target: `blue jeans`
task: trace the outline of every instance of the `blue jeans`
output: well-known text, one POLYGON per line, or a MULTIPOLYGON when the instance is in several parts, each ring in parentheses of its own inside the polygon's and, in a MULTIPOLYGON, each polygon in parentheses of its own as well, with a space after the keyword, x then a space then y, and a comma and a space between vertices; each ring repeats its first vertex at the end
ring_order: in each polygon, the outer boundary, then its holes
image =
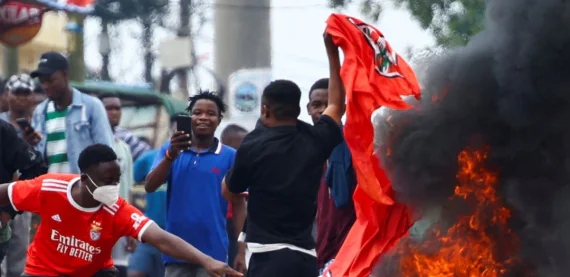
POLYGON ((9 241, 8 239, 8 241, 1 243, 0 244, 0 262, 1 264, 3 260, 6 255, 8 249, 9 241))
POLYGON ((12 235, 9 241, 9 246, 7 250, 6 261, 6 269, 4 277, 19 277, 23 272, 26 264, 27 252, 30 242, 30 230, 32 213, 25 212, 15 217, 10 223, 12 230, 12 235))
POLYGON ((162 253, 155 248, 148 244, 144 243, 139 243, 137 247, 134 252, 130 255, 128 265, 128 270, 131 271, 144 272, 147 277, 164 277, 165 271, 162 259, 162 253))

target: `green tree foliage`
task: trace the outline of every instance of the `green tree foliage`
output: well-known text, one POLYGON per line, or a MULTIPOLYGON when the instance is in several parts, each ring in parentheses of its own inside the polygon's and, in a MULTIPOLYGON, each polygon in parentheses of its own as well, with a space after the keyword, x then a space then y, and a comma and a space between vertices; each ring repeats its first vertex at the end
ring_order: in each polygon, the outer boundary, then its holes
MULTIPOLYGON (((436 39, 438 45, 445 47, 451 47, 465 45, 471 37, 484 29, 485 0, 391 0, 397 7, 404 7, 411 12, 412 16, 417 19, 423 28, 430 30, 436 39)), ((382 10, 382 4, 389 0, 361 0, 361 8, 363 13, 373 20, 377 20, 382 10)), ((344 7, 354 0, 328 0, 331 7, 344 7)))

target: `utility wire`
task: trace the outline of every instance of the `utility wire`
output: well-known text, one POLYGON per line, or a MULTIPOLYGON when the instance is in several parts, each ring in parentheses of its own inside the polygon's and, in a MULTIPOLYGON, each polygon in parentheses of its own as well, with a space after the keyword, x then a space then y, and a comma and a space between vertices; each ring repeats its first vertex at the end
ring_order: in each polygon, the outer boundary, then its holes
POLYGON ((303 5, 283 6, 261 5, 238 4, 224 3, 214 3, 210 5, 216 8, 229 9, 262 9, 266 10, 271 9, 303 9, 310 8, 325 7, 328 5, 325 3, 319 4, 303 5))
MULTIPOLYGON (((310 8, 331 7, 326 3, 319 3, 304 5, 289 5, 285 6, 263 5, 240 4, 224 3, 212 3, 208 6, 219 8, 232 9, 303 9, 310 8)), ((374 3, 387 3, 392 2, 392 0, 378 0, 374 3)))

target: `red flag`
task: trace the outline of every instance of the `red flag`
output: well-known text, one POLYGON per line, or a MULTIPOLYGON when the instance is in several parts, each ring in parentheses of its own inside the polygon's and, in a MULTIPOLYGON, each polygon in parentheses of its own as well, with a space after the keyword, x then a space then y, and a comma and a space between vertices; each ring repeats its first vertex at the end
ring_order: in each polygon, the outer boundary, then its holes
POLYGON ((380 161, 374 153, 374 131, 371 120, 372 112, 383 106, 395 109, 409 109, 409 105, 403 101, 402 96, 420 96, 419 83, 411 67, 398 55, 393 50, 379 30, 355 18, 340 14, 333 14, 328 18, 326 32, 332 36, 334 43, 343 50, 344 60, 341 70, 341 75, 346 91, 347 98, 346 121, 344 128, 345 139, 351 151, 354 167, 357 175, 358 185, 353 196, 357 219, 335 259, 327 271, 334 277, 365 277, 369 276, 375 263, 385 253, 402 237, 406 234, 413 223, 405 206, 393 200, 393 193, 389 179, 380 165, 380 161))
POLYGON ((91 5, 96 1, 94 0, 68 0, 67 3, 69 5, 75 5, 81 7, 86 7, 91 5))

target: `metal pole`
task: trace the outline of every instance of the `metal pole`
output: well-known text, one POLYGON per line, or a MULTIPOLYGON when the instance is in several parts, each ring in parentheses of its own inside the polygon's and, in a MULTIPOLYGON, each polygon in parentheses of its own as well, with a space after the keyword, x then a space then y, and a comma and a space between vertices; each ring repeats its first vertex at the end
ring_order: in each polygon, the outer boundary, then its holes
MULTIPOLYGON (((224 88, 228 88, 227 84, 230 74, 240 69, 249 68, 271 68, 271 43, 270 20, 271 10, 270 8, 271 0, 216 0, 214 5, 215 11, 214 15, 215 21, 215 71, 223 83, 224 88)), ((224 96, 226 102, 229 100, 227 90, 224 96)))
MULTIPOLYGON (((192 0, 180 0, 180 10, 179 14, 180 18, 180 24, 177 33, 178 37, 191 37, 191 18, 194 12, 192 9, 192 0)), ((180 91, 184 97, 181 99, 187 99, 190 93, 188 87, 189 86, 188 81, 189 72, 185 68, 177 71, 178 80, 180 91)), ((188 49, 188 51, 194 51, 194 49, 188 49)))
POLYGON ((99 38, 99 51, 102 56, 102 63, 101 78, 105 81, 111 81, 109 72, 110 54, 111 50, 110 47, 108 27, 108 23, 103 19, 101 24, 102 28, 101 34, 99 38))
POLYGON ((3 72, 6 78, 12 75, 17 74, 19 70, 18 49, 19 48, 13 47, 4 46, 3 49, 3 72))
POLYGON ((68 30, 69 32, 69 44, 68 46, 70 55, 69 56, 69 77, 70 81, 77 82, 83 82, 85 78, 86 74, 85 68, 84 49, 84 35, 83 31, 84 23, 85 16, 78 14, 69 14, 68 30))

